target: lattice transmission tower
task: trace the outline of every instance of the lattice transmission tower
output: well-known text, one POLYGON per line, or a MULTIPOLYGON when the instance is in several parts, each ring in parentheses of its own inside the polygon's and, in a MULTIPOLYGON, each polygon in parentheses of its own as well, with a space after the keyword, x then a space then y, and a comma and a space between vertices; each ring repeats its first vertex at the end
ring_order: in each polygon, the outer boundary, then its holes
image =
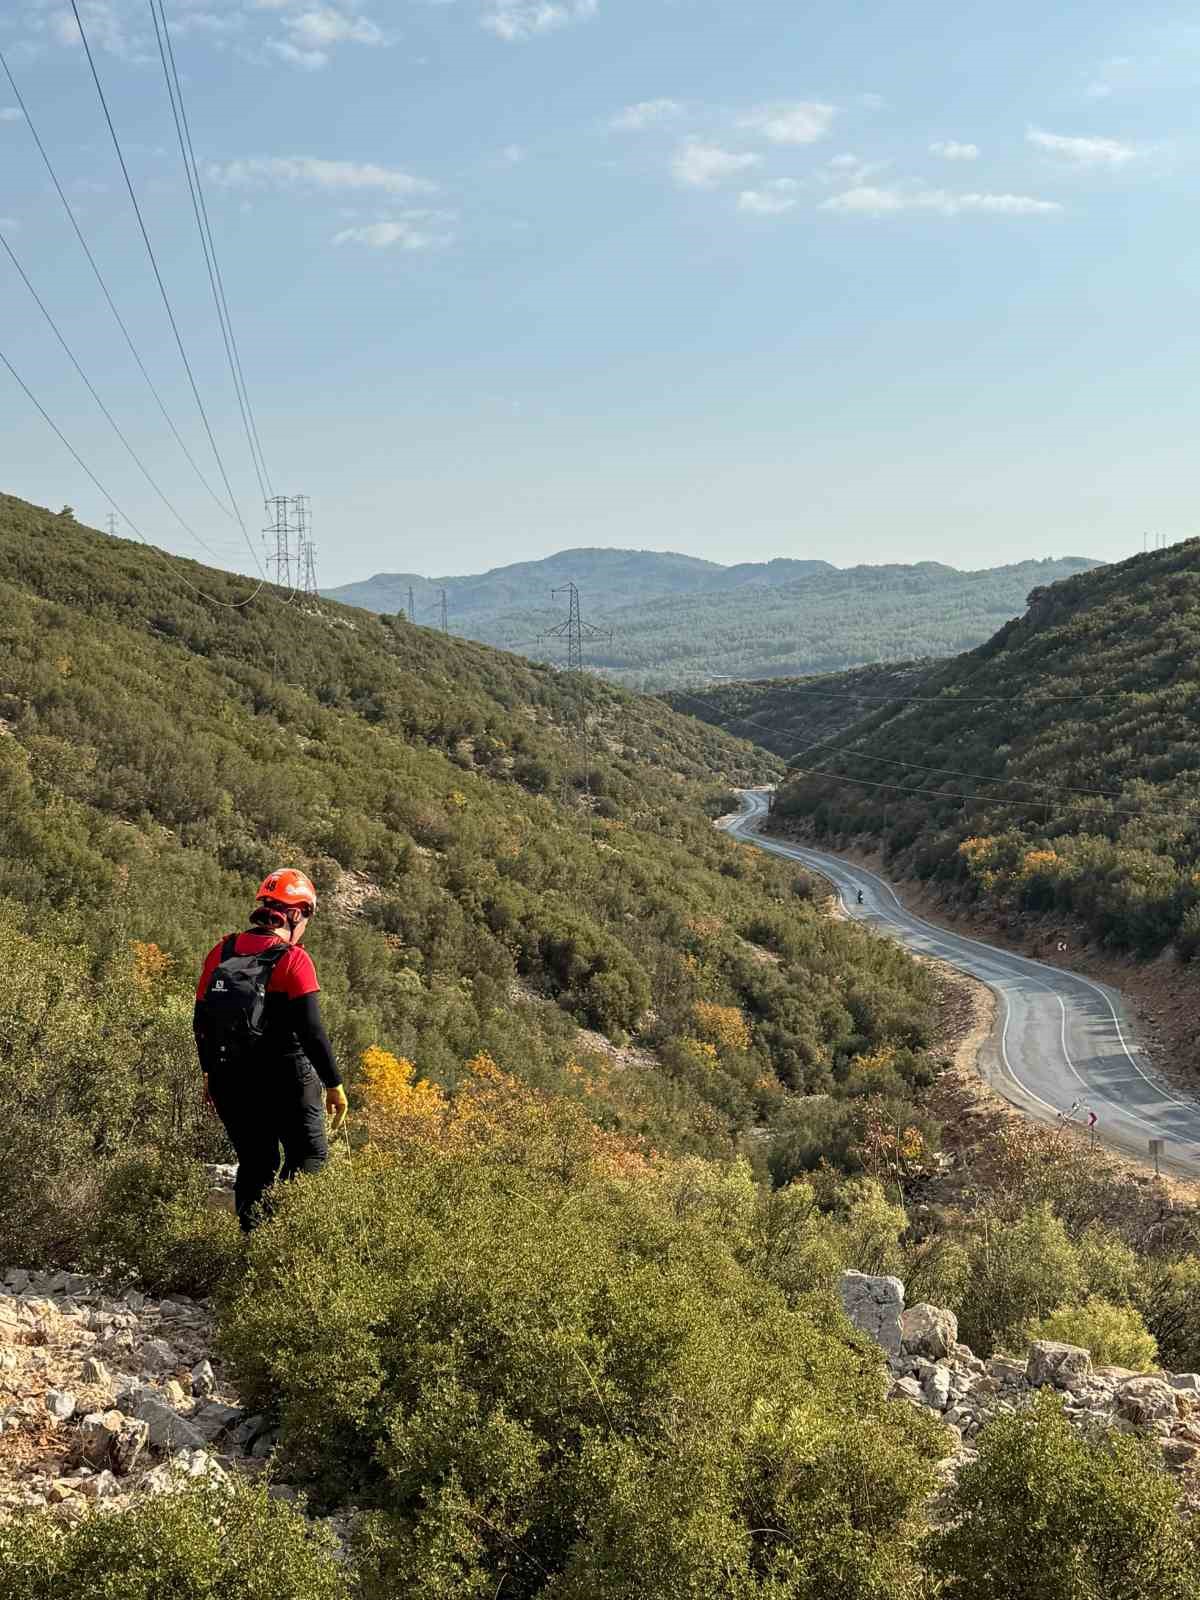
POLYGON ((567 672, 582 672, 585 643, 603 641, 611 646, 613 635, 611 629, 605 630, 584 621, 582 617, 579 589, 572 580, 550 592, 556 598, 564 594, 568 595, 568 615, 565 621, 545 631, 541 636, 541 643, 546 644, 553 640, 565 643, 567 656, 564 667, 567 672))
MULTIPOLYGON (((555 641, 566 647, 566 662, 560 663, 565 673, 574 676, 579 692, 578 699, 576 733, 582 759, 583 787, 589 812, 589 826, 591 815, 591 730, 582 680, 585 646, 603 642, 611 646, 613 635, 612 630, 597 627, 583 620, 578 586, 572 581, 552 590, 552 598, 568 595, 568 614, 563 622, 544 631, 539 642, 546 644, 555 641)), ((568 798, 568 776, 564 773, 560 798, 565 805, 568 798)))
POLYGON ((267 571, 273 572, 275 584, 293 591, 297 585, 294 575, 296 563, 293 552, 292 541, 295 530, 293 519, 293 498, 286 496, 276 496, 265 501, 267 525, 264 530, 267 558, 267 571))
POLYGON ((316 571, 316 547, 312 535, 311 498, 306 495, 274 497, 265 502, 268 522, 265 532, 267 547, 267 566, 278 586, 290 590, 292 597, 302 596, 308 608, 315 608, 320 600, 316 571))

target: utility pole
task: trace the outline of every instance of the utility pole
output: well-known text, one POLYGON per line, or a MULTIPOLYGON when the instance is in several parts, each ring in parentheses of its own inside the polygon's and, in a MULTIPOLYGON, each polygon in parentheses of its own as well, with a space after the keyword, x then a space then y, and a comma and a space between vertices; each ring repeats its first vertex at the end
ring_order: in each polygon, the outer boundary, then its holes
POLYGON ((444 634, 448 634, 448 611, 447 592, 444 588, 440 590, 440 614, 441 630, 444 634))
POLYGON ((415 612, 414 591, 411 585, 408 588, 408 606, 407 619, 410 624, 415 623, 415 612))
MULTIPOLYGON (((566 593, 568 600, 568 613, 565 621, 546 631, 541 638, 542 644, 552 640, 565 641, 567 658, 564 670, 573 677, 578 692, 579 710, 578 738, 582 751, 584 790, 588 802, 589 822, 591 817, 590 798, 590 732, 582 677, 584 642, 603 641, 612 645, 612 631, 599 628, 583 621, 578 586, 572 581, 550 591, 554 599, 566 593)), ((562 801, 566 802, 566 780, 564 775, 562 801)))
POLYGON ((316 547, 312 535, 311 498, 305 494, 293 497, 293 523, 298 537, 298 550, 296 567, 297 587, 303 595, 309 609, 316 610, 320 604, 315 565, 316 547))
POLYGON ((302 594, 309 608, 316 608, 319 600, 315 563, 316 549, 312 536, 311 499, 308 495, 275 496, 265 502, 268 524, 265 530, 268 571, 273 571, 274 581, 279 587, 290 589, 291 595, 302 594))
POLYGON ((107 526, 110 537, 116 538, 117 518, 114 512, 110 511, 107 516, 107 526))
POLYGON ((291 538, 293 532, 292 513, 293 502, 288 496, 277 496, 265 502, 267 526, 264 530, 267 547, 267 568, 274 571, 274 582, 281 588, 286 587, 294 591, 296 585, 293 576, 293 562, 291 538))

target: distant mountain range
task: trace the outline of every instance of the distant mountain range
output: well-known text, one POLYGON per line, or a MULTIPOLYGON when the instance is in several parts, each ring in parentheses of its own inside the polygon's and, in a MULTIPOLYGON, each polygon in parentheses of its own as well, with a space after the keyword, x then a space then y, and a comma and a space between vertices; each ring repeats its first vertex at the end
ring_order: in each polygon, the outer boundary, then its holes
POLYGON ((566 618, 566 597, 552 598, 551 591, 573 580, 579 587, 584 620, 612 634, 612 641, 594 637, 587 642, 586 664, 633 688, 656 690, 723 681, 830 673, 873 662, 948 656, 976 646, 1023 608, 1029 591, 1100 565, 1087 557, 1049 558, 967 573, 935 562, 840 569, 825 561, 786 559, 727 566, 676 553, 584 548, 468 576, 429 578, 414 574, 385 574, 324 592, 331 598, 380 613, 408 612, 410 587, 416 623, 437 626, 444 589, 450 632, 537 658, 554 658, 558 650, 539 643, 546 630, 566 618))

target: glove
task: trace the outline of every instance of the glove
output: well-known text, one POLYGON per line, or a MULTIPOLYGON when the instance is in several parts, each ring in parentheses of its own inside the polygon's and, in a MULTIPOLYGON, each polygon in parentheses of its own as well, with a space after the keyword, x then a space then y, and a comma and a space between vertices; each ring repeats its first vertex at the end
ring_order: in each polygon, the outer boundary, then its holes
POLYGON ((340 1085, 326 1089, 325 1105, 331 1132, 337 1132, 345 1121, 349 1110, 347 1097, 344 1088, 340 1085))

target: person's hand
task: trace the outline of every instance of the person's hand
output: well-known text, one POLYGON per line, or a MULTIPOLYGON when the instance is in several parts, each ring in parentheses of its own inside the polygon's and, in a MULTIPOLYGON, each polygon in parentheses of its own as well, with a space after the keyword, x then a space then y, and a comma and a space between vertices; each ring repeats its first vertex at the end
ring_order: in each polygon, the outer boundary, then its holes
POLYGON ((203 1079, 203 1102, 208 1113, 213 1116, 218 1115, 216 1106, 210 1091, 208 1074, 204 1074, 203 1079))
POLYGON ((345 1121, 349 1110, 347 1097, 343 1087, 335 1086, 327 1089, 325 1100, 325 1105, 331 1132, 337 1132, 345 1121))

